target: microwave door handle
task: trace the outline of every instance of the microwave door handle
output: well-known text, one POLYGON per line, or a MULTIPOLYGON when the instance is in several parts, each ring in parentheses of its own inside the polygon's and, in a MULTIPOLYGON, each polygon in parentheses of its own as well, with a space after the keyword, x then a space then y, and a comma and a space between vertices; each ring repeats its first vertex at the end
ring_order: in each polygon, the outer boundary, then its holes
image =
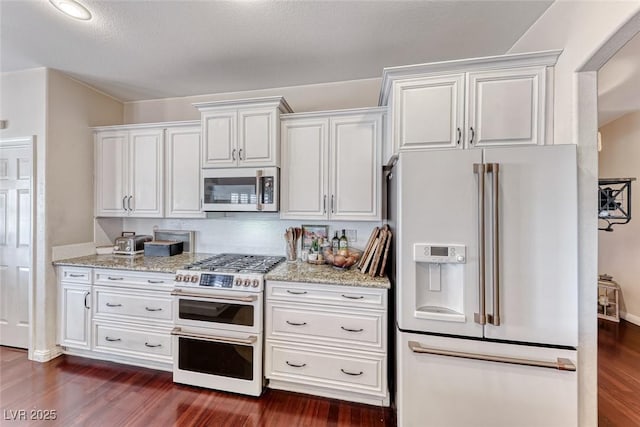
POLYGON ((260 211, 263 209, 262 202, 263 195, 262 184, 262 170, 257 170, 256 173, 256 210, 260 211))

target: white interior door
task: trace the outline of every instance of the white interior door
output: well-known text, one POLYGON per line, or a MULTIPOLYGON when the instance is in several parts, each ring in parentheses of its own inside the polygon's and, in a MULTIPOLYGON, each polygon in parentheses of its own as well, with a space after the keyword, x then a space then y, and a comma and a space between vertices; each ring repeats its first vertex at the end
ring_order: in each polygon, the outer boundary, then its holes
POLYGON ((28 348, 29 342, 29 288, 31 272, 31 199, 32 157, 31 146, 7 147, 0 146, 0 345, 24 348, 28 348))

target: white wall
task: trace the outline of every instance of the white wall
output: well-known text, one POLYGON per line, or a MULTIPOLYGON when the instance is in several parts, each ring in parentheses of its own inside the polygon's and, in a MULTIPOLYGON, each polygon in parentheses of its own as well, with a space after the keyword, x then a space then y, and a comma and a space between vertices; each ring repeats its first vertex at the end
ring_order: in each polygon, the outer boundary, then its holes
POLYGON ((622 27, 640 11, 640 2, 581 1, 560 0, 553 3, 510 50, 509 53, 555 49, 564 49, 555 68, 554 109, 554 143, 578 143, 579 241, 579 358, 578 362, 580 426, 597 426, 597 319, 596 315, 597 245, 596 215, 593 206, 597 206, 596 190, 598 173, 596 145, 597 115, 596 80, 595 72, 578 73, 587 62, 593 58, 622 27))
POLYGON ((125 104, 125 124, 189 120, 200 120, 200 112, 190 104, 198 102, 239 99, 272 96, 284 96, 294 112, 302 112, 377 106, 380 87, 381 78, 359 80, 258 90, 204 95, 132 102, 125 104))
MULTIPOLYGON (((640 261, 640 191, 638 187, 640 181, 634 181, 632 185, 632 220, 627 224, 613 227, 613 232, 599 231, 598 272, 602 274, 609 274, 621 285, 623 299, 622 304, 623 315, 627 320, 640 325, 640 261)), ((602 136, 602 150, 599 155, 599 177, 604 178, 634 177, 640 180, 640 111, 628 114, 608 124, 600 129, 602 136)))

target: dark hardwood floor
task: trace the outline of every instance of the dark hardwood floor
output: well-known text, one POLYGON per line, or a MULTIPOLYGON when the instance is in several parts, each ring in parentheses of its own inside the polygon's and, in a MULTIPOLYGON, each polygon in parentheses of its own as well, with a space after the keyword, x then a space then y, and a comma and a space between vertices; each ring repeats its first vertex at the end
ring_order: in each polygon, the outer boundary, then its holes
POLYGON ((620 325, 599 319, 598 348, 598 397, 599 427, 635 427, 640 426, 640 326, 621 320, 620 325))
POLYGON ((52 426, 230 426, 282 426, 286 427, 309 426, 395 426, 395 417, 390 409, 267 389, 261 399, 174 384, 171 373, 69 356, 63 356, 45 364, 28 361, 25 351, 0 346, 0 425, 14 427, 27 425, 52 426), (31 421, 32 417, 43 417, 55 410, 54 421, 31 421), (27 421, 20 421, 21 410, 25 410, 27 421))

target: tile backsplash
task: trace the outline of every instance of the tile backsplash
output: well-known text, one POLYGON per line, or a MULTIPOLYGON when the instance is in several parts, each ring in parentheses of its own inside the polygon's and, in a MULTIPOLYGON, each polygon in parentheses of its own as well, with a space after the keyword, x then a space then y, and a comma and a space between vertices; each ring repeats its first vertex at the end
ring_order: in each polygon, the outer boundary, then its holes
POLYGON ((342 229, 355 230, 357 240, 349 243, 354 247, 363 249, 373 228, 380 225, 380 222, 367 222, 321 221, 311 220, 307 221, 281 220, 277 213, 224 213, 212 218, 200 219, 169 219, 101 218, 96 221, 96 227, 101 230, 96 235, 104 234, 102 230, 107 228, 112 235, 114 230, 134 231, 138 234, 153 234, 153 229, 182 230, 195 230, 196 252, 209 253, 220 253, 225 252, 254 254, 285 255, 284 231, 289 227, 298 227, 302 225, 329 225, 329 238, 333 237, 335 230, 340 235, 342 229))

